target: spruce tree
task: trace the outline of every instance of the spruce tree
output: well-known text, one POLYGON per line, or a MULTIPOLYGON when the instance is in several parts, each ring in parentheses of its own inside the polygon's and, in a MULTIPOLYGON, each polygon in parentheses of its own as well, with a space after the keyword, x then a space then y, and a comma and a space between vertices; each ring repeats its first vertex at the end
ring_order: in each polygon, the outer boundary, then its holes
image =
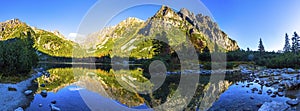
POLYGON ((294 34, 292 38, 292 52, 297 53, 299 51, 300 45, 299 43, 300 39, 300 38, 296 32, 294 32, 294 34))
POLYGON ((290 52, 291 48, 289 41, 289 38, 287 33, 286 32, 285 39, 285 44, 283 50, 285 53, 288 52, 290 52))
POLYGON ((264 46, 263 45, 261 37, 260 39, 258 49, 258 50, 260 53, 265 52, 264 46))

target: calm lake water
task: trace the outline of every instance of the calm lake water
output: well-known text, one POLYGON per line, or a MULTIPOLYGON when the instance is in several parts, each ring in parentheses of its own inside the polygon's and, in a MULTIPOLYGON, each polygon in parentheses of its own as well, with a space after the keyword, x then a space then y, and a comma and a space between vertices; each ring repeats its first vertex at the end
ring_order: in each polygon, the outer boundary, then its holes
MULTIPOLYGON (((55 106, 60 108, 63 111, 75 111, 104 110, 116 111, 123 110, 146 109, 153 110, 149 108, 158 106, 166 102, 174 94, 174 90, 176 90, 178 82, 178 77, 176 76, 167 78, 167 83, 165 83, 158 89, 154 92, 149 94, 138 94, 135 90, 150 92, 154 85, 143 75, 144 73, 142 68, 136 68, 129 70, 114 70, 107 68, 102 68, 93 69, 85 67, 52 67, 46 70, 50 73, 50 77, 42 76, 35 81, 39 84, 33 100, 30 105, 26 110, 29 111, 50 111, 50 106, 51 102, 56 101, 55 106), (46 97, 42 97, 40 93, 43 89, 48 92, 46 97), (140 83, 145 83, 142 85, 138 84, 140 83), (41 86, 45 84, 45 88, 41 86)), ((232 75, 226 75, 225 80, 217 81, 213 83, 209 82, 211 76, 200 76, 197 89, 190 103, 181 103, 182 99, 178 98, 179 103, 174 103, 174 105, 179 104, 188 104, 187 110, 254 110, 258 110, 257 104, 273 100, 278 101, 284 101, 290 99, 287 97, 281 97, 271 98, 265 91, 268 89, 274 90, 272 88, 262 87, 259 84, 255 83, 248 88, 242 86, 251 83, 244 80, 241 74, 234 74, 232 75), (256 94, 251 92, 251 88, 255 87, 263 90, 263 94, 256 94), (205 94, 203 93, 211 90, 213 91, 218 90, 217 93, 211 94, 205 94)))

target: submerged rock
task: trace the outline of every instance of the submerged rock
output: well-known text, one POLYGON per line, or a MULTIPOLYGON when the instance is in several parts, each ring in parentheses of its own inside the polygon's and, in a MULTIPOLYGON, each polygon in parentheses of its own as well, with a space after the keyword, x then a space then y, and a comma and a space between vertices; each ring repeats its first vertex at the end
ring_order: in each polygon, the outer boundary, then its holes
POLYGON ((47 91, 46 90, 42 90, 40 94, 41 94, 42 97, 46 97, 47 95, 47 91))
POLYGON ((272 94, 271 97, 274 98, 276 97, 276 94, 272 94))
POLYGON ((299 101, 294 99, 286 101, 286 103, 292 106, 295 106, 299 104, 299 101))
POLYGON ((250 89, 254 92, 255 91, 259 91, 257 90, 259 89, 255 88, 250 89))
POLYGON ((17 91, 17 89, 13 87, 9 86, 8 89, 8 91, 17 91))
POLYGON ((283 111, 289 108, 284 102, 277 102, 274 101, 270 102, 266 102, 260 107, 258 111, 283 111))
POLYGON ((262 94, 262 90, 260 90, 259 89, 258 94, 262 94))
POLYGON ((53 104, 56 104, 56 100, 54 100, 50 102, 53 104))

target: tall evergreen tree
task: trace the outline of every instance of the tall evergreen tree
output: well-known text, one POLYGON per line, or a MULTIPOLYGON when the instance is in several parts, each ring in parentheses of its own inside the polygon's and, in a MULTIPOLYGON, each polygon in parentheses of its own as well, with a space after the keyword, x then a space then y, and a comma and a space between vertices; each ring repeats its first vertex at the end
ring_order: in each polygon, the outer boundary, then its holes
POLYGON ((285 52, 290 52, 291 48, 289 41, 289 38, 287 33, 286 32, 285 39, 285 44, 283 50, 285 52))
POLYGON ((260 53, 265 52, 265 51, 261 37, 260 39, 258 49, 258 50, 260 53))
POLYGON ((292 52, 297 53, 299 50, 300 46, 299 41, 300 43, 300 38, 298 34, 295 32, 294 33, 294 34, 292 38, 292 52))

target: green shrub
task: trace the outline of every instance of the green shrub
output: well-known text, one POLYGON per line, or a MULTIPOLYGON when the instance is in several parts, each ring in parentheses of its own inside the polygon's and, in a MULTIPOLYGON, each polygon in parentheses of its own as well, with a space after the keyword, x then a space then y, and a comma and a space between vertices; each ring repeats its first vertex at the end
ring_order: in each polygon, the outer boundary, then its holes
POLYGON ((12 76, 20 74, 26 74, 30 72, 33 66, 34 66, 37 64, 38 58, 32 46, 33 44, 32 40, 30 38, 18 39, 14 38, 16 39, 10 39, 5 41, 1 41, 0 44, 0 73, 3 73, 4 76, 12 76))

